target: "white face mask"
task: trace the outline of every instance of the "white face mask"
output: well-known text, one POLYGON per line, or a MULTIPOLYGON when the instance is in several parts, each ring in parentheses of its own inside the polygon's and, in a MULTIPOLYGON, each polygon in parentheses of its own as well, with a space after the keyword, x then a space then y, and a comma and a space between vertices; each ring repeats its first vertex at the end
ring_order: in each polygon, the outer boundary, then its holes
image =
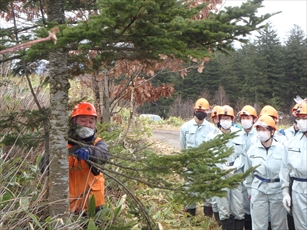
POLYGON ((95 129, 93 129, 86 127, 79 127, 81 128, 77 128, 76 133, 77 131, 78 136, 83 139, 86 138, 90 137, 94 135, 95 129))
POLYGON ((297 120, 297 125, 301 132, 306 132, 307 130, 307 120, 305 120, 299 119, 301 120, 297 120))
POLYGON ((252 120, 245 119, 241 120, 242 127, 245 129, 250 129, 251 128, 253 124, 253 120, 252 120))
POLYGON ((221 127, 226 130, 230 129, 230 128, 232 125, 232 120, 227 120, 221 119, 220 122, 221 127))
POLYGON ((262 142, 265 142, 269 140, 270 138, 270 132, 266 131, 257 131, 257 135, 258 139, 262 142))

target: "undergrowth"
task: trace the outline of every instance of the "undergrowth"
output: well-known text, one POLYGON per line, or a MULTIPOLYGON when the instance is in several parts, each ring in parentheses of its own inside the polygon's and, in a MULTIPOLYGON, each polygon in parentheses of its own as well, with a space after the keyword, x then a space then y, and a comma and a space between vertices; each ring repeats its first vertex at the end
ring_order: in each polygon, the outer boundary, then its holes
MULTIPOLYGON (((7 127, 2 129, 0 136, 0 229, 14 229, 18 230, 39 229, 147 229, 144 217, 132 196, 120 185, 106 176, 106 187, 105 191, 106 203, 103 209, 95 214, 90 212, 77 215, 71 214, 68 220, 64 221, 55 217, 50 216, 48 210, 48 185, 47 176, 41 174, 38 168, 38 164, 44 151, 44 143, 42 127, 38 125, 28 129, 23 126, 23 121, 28 121, 26 117, 20 116, 10 118, 15 122, 15 128, 7 127), (4 141, 10 135, 15 137, 9 144, 4 141), (36 133, 32 139, 21 139, 27 135, 36 133)), ((119 176, 118 178, 123 184, 140 202, 153 223, 156 229, 218 229, 217 223, 212 219, 203 216, 200 204, 197 211, 198 215, 194 218, 187 218, 187 214, 183 209, 183 204, 176 202, 172 192, 154 188, 136 181, 124 179, 119 176)), ((150 141, 151 130, 156 128, 177 130, 185 122, 181 119, 172 117, 167 120, 163 120, 157 123, 147 120, 142 122, 135 116, 129 131, 125 137, 121 131, 127 128, 126 119, 128 115, 127 109, 120 114, 122 122, 111 122, 107 124, 98 124, 99 133, 108 143, 110 152, 122 155, 128 154, 140 154, 146 156, 147 152, 154 152, 163 155, 167 146, 160 143, 150 141)), ((21 79, 14 78, 6 80, 6 85, 0 85, 0 108, 2 112, 0 121, 7 115, 16 112, 20 113, 25 110, 36 110, 37 108, 26 82, 21 79)), ((49 107, 49 98, 48 87, 42 87, 42 80, 34 76, 32 80, 35 92, 41 105, 45 107, 49 107)), ((161 178, 161 180, 175 180, 176 176, 171 178, 161 178)), ((105 166, 116 170, 120 170, 114 166, 105 166)), ((80 91, 80 86, 71 88, 80 91)), ((131 163, 126 162, 127 167, 131 163)))

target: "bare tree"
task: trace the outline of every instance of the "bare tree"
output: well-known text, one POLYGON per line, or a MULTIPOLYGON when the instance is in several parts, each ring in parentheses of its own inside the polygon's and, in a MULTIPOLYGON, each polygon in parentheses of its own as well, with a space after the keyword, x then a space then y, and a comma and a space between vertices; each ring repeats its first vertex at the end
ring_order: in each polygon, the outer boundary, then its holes
POLYGON ((223 86, 219 86, 219 88, 214 97, 212 101, 212 104, 222 105, 229 104, 229 100, 225 90, 223 86))

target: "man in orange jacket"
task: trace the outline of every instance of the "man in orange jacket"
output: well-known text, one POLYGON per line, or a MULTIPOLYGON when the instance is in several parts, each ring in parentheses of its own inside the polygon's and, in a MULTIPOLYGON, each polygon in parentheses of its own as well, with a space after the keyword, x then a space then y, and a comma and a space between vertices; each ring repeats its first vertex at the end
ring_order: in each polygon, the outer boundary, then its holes
MULTIPOLYGON (((78 213, 87 210, 89 197, 93 195, 96 203, 96 210, 100 210, 105 202, 104 197, 104 183, 105 181, 102 173, 98 170, 89 164, 88 159, 99 164, 104 164, 109 158, 108 148, 104 140, 96 136, 96 128, 97 115, 95 107, 91 103, 85 102, 81 102, 75 106, 71 115, 71 126, 69 132, 70 141, 68 142, 69 154, 68 161, 69 159, 69 180, 70 202, 70 211, 78 213)), ((42 173, 48 164, 43 156, 40 166, 42 173)))

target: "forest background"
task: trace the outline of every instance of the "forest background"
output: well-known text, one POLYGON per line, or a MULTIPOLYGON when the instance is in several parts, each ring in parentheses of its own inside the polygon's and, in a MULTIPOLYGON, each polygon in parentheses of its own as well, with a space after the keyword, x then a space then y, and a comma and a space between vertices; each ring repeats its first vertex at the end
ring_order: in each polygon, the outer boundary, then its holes
POLYGON ((294 26, 286 44, 280 44, 275 32, 268 27, 258 26, 272 15, 256 16, 255 12, 261 5, 261 1, 248 1, 240 7, 230 8, 226 11, 214 12, 214 6, 222 1, 203 1, 204 5, 193 5, 196 1, 183 2, 167 0, 133 1, 94 1, 86 3, 82 1, 16 1, 6 0, 0 2, 1 16, 12 23, 12 27, 0 30, 1 41, 1 132, 0 225, 13 229, 85 229, 144 229, 194 227, 213 229, 216 223, 203 217, 195 220, 185 218, 181 203, 190 198, 183 189, 184 168, 188 168, 191 173, 191 191, 196 193, 195 199, 200 201, 203 195, 211 196, 221 194, 221 188, 233 186, 244 177, 221 180, 228 172, 221 172, 213 165, 232 151, 222 145, 231 137, 222 137, 194 150, 184 152, 168 151, 167 147, 154 148, 148 137, 153 127, 148 126, 149 122, 138 120, 138 113, 156 113, 165 118, 161 125, 179 125, 192 116, 192 107, 196 99, 201 96, 207 98, 211 104, 230 104, 238 111, 244 104, 252 104, 259 110, 264 104, 270 104, 289 115, 295 95, 305 96, 306 76, 306 39, 302 30, 294 26), (87 100, 94 103, 99 113, 98 132, 108 143, 112 159, 105 168, 97 165, 107 178, 106 193, 107 203, 103 211, 94 216, 90 209, 86 216, 76 216, 68 214, 68 167, 66 159, 67 155, 67 118, 73 106, 80 100, 87 100), (258 29, 261 35, 255 43, 245 45, 240 49, 233 49, 232 41, 248 42, 244 36, 258 29), (49 154, 51 160, 49 177, 39 174, 38 163, 43 154, 49 154), (223 153, 217 158, 213 157, 216 151, 223 153))
POLYGON ((138 109, 138 113, 156 113, 165 118, 172 116, 179 116, 185 119, 191 117, 193 104, 200 97, 204 97, 210 102, 211 106, 227 104, 231 106, 238 112, 245 105, 249 104, 255 107, 258 114, 263 106, 270 105, 277 109, 282 117, 281 124, 288 125, 291 123, 290 118, 292 108, 295 104, 294 98, 298 95, 306 98, 307 84, 307 67, 305 64, 307 60, 307 40, 304 30, 296 25, 291 29, 283 44, 277 34, 276 30, 272 29, 272 25, 268 24, 266 28, 259 30, 259 34, 252 43, 245 44, 231 52, 225 53, 218 52, 205 65, 203 72, 199 73, 195 70, 191 70, 184 78, 180 78, 177 74, 168 73, 162 74, 156 77, 152 82, 157 85, 164 81, 174 85, 174 93, 172 98, 161 98, 155 102, 147 103, 138 109))

